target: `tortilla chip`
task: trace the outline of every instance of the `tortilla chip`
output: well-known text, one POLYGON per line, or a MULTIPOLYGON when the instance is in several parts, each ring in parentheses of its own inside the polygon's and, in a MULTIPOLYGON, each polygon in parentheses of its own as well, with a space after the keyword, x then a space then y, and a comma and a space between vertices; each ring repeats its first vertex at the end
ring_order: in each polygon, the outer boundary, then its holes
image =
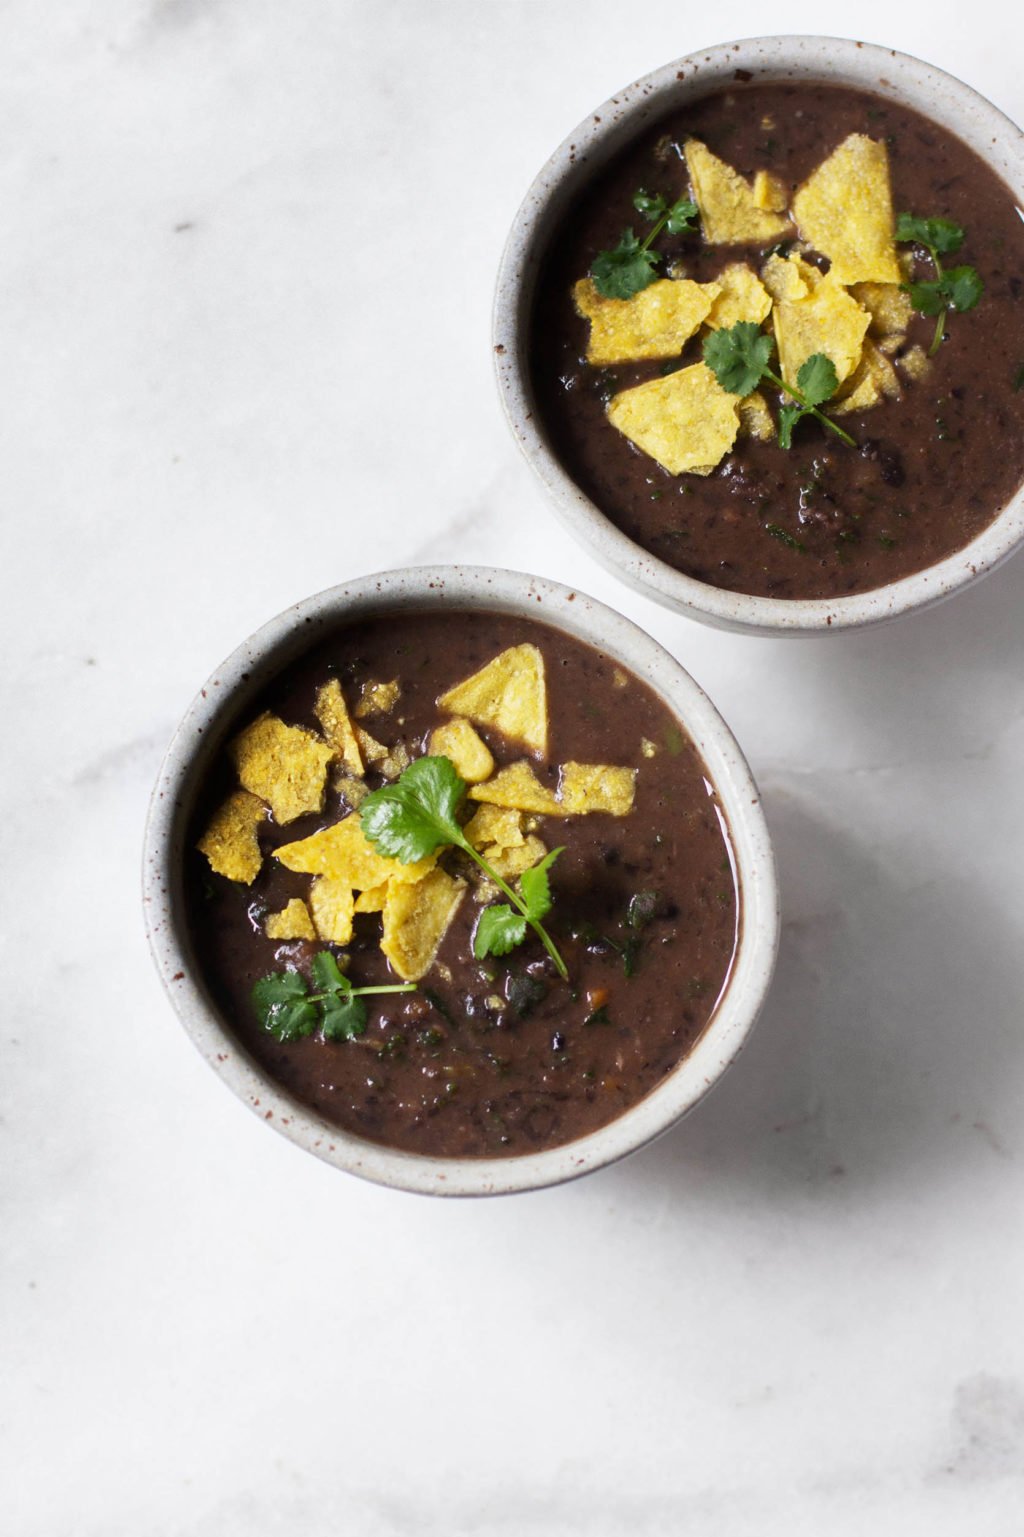
POLYGON ((262 865, 262 857, 257 836, 257 826, 266 818, 267 808, 263 801, 243 789, 232 793, 215 812, 196 847, 204 854, 215 872, 233 881, 249 884, 254 880, 262 865))
POLYGON ((687 472, 707 475, 731 448, 737 435, 739 423, 736 397, 727 394, 705 363, 699 363, 621 392, 613 397, 608 408, 609 419, 619 431, 673 475, 687 472))
POLYGON ((379 762, 379 771, 387 780, 396 780, 409 765, 411 760, 409 752, 403 743, 399 743, 390 749, 386 757, 379 762))
POLYGON ((438 867, 416 883, 397 885, 390 883, 383 909, 383 932, 381 948, 396 973, 405 981, 418 981, 432 965, 441 942, 465 892, 465 883, 454 879, 438 867))
POLYGON ((853 285, 851 291, 854 297, 871 315, 870 334, 882 337, 905 332, 914 314, 909 294, 896 284, 865 282, 853 285))
POLYGON ((680 354, 685 344, 706 318, 717 295, 717 283, 700 284, 687 280, 658 279, 628 300, 600 296, 591 278, 584 278, 575 284, 573 295, 578 312, 591 322, 586 361, 596 367, 631 360, 670 358, 680 354))
POLYGON ((811 264, 804 261, 798 253, 791 253, 788 257, 776 252, 768 257, 761 270, 762 283, 775 302, 794 301, 805 297, 817 287, 822 277, 821 272, 811 264))
POLYGON ((513 879, 539 862, 547 853, 546 845, 536 835, 530 835, 519 846, 502 848, 498 845, 490 845, 482 851, 484 857, 495 871, 506 881, 513 879))
POLYGON ((389 756, 389 749, 373 737, 363 728, 355 725, 354 730, 359 748, 367 764, 378 764, 389 756))
POLYGON ((880 351, 889 356, 896 354, 904 345, 906 340, 906 333, 894 333, 879 337, 877 343, 880 351))
POLYGON ((379 855, 363 834, 358 814, 350 814, 338 822, 306 838, 277 848, 273 855, 288 869, 298 873, 321 875, 348 882, 356 891, 366 891, 386 881, 404 884, 418 881, 435 866, 437 857, 435 853, 418 862, 405 864, 379 855))
POLYGON ((333 779, 333 788, 344 798, 350 809, 356 810, 370 792, 369 787, 364 780, 343 772, 338 772, 333 779))
POLYGON ((931 369, 931 360, 920 345, 915 345, 898 361, 901 369, 910 379, 917 380, 925 376, 931 369))
POLYGON ((432 731, 428 744, 428 752, 432 755, 449 757, 459 775, 467 784, 482 782, 494 772, 494 759, 487 746, 468 720, 458 716, 432 731))
POLYGON ((390 712, 400 696, 401 690, 397 679, 387 683, 367 682, 363 687, 360 698, 353 712, 356 717, 361 719, 371 714, 380 714, 390 712))
POLYGON ((786 184, 766 170, 758 170, 754 176, 752 193, 755 206, 766 211, 780 214, 785 213, 788 205, 788 190, 786 184))
POLYGON ((350 943, 352 936, 352 923, 354 908, 354 892, 349 881, 322 875, 312 883, 309 894, 309 903, 318 936, 326 942, 341 945, 350 943))
POLYGON ((793 301, 783 300, 775 305, 773 317, 781 373, 784 380, 795 384, 800 367, 814 353, 823 353, 833 361, 840 384, 854 372, 861 358, 864 339, 871 317, 829 274, 805 297, 793 301))
POLYGON ((267 916, 264 927, 267 938, 274 940, 316 940, 317 934, 305 902, 293 897, 282 911, 267 916))
POLYGON ((565 813, 570 815, 605 812, 618 816, 626 815, 632 810, 635 790, 636 769, 599 764, 587 764, 571 761, 561 765, 559 793, 565 813))
POLYGON ((449 714, 463 716, 476 723, 494 728, 510 739, 521 742, 531 750, 542 755, 547 751, 548 722, 544 660, 541 651, 535 645, 526 643, 506 649, 477 672, 448 691, 438 699, 438 706, 449 714))
POLYGON ((745 263, 732 263, 717 276, 716 283, 721 291, 714 300, 707 318, 707 324, 713 328, 727 329, 742 320, 760 324, 770 312, 772 303, 771 297, 751 267, 745 263))
POLYGON ((830 275, 836 283, 847 285, 867 281, 889 284, 901 281, 895 246, 888 154, 885 143, 860 134, 851 134, 820 164, 793 196, 793 211, 802 236, 830 261, 830 275))
POLYGON ((563 815, 563 809, 559 802, 536 777, 530 763, 519 761, 502 769, 486 783, 471 787, 468 793, 470 799, 497 806, 546 815, 563 815))
POLYGON ((388 892, 388 881, 361 893, 355 901, 354 908, 355 913, 372 913, 382 911, 388 892))
POLYGON ((464 835, 475 849, 490 845, 506 849, 523 845, 522 813, 514 809, 483 802, 463 828, 464 835))
POLYGON ((739 401, 740 434, 744 436, 757 438, 762 441, 772 441, 776 435, 775 423, 764 397, 758 390, 739 401))
POLYGON ((698 139, 689 139, 684 148, 694 199, 699 206, 704 240, 714 244, 758 244, 782 237, 790 230, 789 220, 757 205, 753 186, 730 166, 718 158, 698 139))
POLYGON ((332 678, 317 691, 314 710, 326 740, 336 756, 353 776, 361 776, 364 771, 363 761, 340 684, 336 678, 332 678))
POLYGON ((847 382, 841 399, 831 404, 832 413, 837 415, 846 414, 870 408, 878 404, 885 398, 898 398, 901 392, 898 379, 891 362, 870 339, 865 339, 861 363, 847 382))
POLYGON ((287 725, 275 715, 266 712, 229 743, 228 751, 236 766, 243 787, 268 802, 275 821, 283 825, 308 812, 322 809, 327 767, 334 750, 305 730, 287 725))

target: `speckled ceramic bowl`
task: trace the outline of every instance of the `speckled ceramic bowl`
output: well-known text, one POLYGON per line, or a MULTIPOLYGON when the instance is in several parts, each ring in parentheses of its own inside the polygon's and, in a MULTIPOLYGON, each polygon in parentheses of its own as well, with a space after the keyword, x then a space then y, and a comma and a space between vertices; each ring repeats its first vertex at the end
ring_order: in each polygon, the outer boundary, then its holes
POLYGON ((848 40, 799 36, 761 38, 719 45, 664 66, 632 84, 593 111, 558 148, 532 184, 512 226, 500 266, 494 312, 494 348, 501 397, 512 431, 549 495, 555 513, 596 558, 639 591, 673 609, 724 628, 771 635, 806 634, 860 627, 933 605, 990 572, 1024 542, 1024 487, 973 542, 934 566, 870 592, 835 599, 787 600, 751 596, 715 588, 682 574, 626 537, 577 486, 558 463, 535 407, 527 359, 529 321, 539 264, 565 210, 585 184, 647 125, 689 101, 732 84, 740 70, 761 81, 823 81, 873 91, 940 121, 989 164, 1024 207, 1024 133, 990 103, 957 79, 908 55, 848 40))
POLYGON ((195 698, 172 740, 152 798, 145 838, 144 899, 148 934, 157 967, 175 1009, 197 1047, 226 1084, 268 1124, 331 1164, 380 1183, 417 1192, 468 1195, 508 1193, 569 1180, 620 1158, 653 1139, 696 1105, 739 1052, 758 1014, 773 972, 779 925, 777 891, 771 847, 756 787, 733 736, 709 700, 676 660, 634 624, 584 594, 529 576, 479 567, 420 568, 366 577, 309 598, 270 621, 226 660, 195 698), (703 756, 729 821, 741 893, 741 932, 730 981, 711 1021, 692 1051, 648 1097, 611 1124, 570 1144, 535 1154, 498 1159, 443 1160, 399 1152, 341 1131, 292 1098, 248 1056, 224 1022, 196 965, 185 909, 185 838, 196 796, 215 756, 270 679, 341 623, 391 611, 425 610, 440 607, 493 611, 546 621, 617 659, 655 690, 683 724, 703 756))

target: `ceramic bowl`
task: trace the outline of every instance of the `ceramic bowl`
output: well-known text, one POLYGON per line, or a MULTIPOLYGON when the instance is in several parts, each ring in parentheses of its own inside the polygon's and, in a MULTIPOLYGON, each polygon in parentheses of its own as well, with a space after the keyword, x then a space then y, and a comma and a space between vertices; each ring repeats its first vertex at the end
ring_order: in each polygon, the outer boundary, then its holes
POLYGON ((756 787, 734 738, 713 705, 682 667, 654 640, 622 616, 579 592, 519 573, 470 567, 419 568, 363 578, 307 599, 272 620, 233 653, 196 696, 171 742, 153 795, 145 837, 144 902, 151 949, 168 995, 192 1040, 225 1083, 266 1122, 329 1163, 385 1185, 438 1194, 497 1194, 544 1186, 576 1177, 619 1158, 655 1138, 696 1105, 739 1052, 765 997, 773 969, 779 928, 777 892, 771 847, 756 787), (185 908, 185 838, 196 796, 214 758, 270 679, 342 623, 394 611, 431 610, 440 606, 503 613, 542 620, 585 641, 622 663, 660 695, 694 740, 713 779, 730 826, 741 893, 741 934, 730 981, 710 1023, 690 1054, 647 1098, 600 1131, 552 1150, 509 1158, 452 1160, 418 1156, 371 1143, 325 1122, 280 1087, 243 1050, 214 1005, 194 957, 185 908))
POLYGON ((1024 207, 1024 134, 994 106, 961 81, 910 56, 875 46, 834 38, 786 35, 718 45, 667 65, 634 82, 592 112, 559 147, 535 179, 515 219, 502 258, 496 291, 493 340, 500 394, 514 436, 544 486, 556 515, 594 556, 633 587, 666 606, 722 628, 771 635, 799 635, 861 627, 933 605, 990 572, 1024 541, 1024 487, 970 544, 932 567, 872 591, 847 597, 788 601, 720 590, 682 574, 626 537, 573 482, 556 459, 535 408, 528 363, 529 322, 539 264, 566 209, 594 174, 650 124, 684 104, 751 76, 759 82, 823 81, 870 91, 941 121, 999 175, 1024 207))

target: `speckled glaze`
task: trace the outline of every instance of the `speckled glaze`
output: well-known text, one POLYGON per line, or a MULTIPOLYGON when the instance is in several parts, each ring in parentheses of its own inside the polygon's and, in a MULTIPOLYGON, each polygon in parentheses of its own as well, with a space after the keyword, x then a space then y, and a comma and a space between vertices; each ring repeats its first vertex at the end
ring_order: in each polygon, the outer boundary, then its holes
POLYGON ((628 620, 582 593, 527 575, 482 567, 419 568, 365 577, 307 599, 272 620, 234 652, 197 695, 172 739, 153 794, 145 836, 143 895, 148 935, 159 973, 181 1021, 204 1057, 233 1091, 271 1126, 329 1163, 379 1183, 421 1193, 471 1195, 508 1193, 567 1181, 623 1157, 659 1135, 696 1105, 739 1053, 763 1002, 773 971, 779 931, 778 899, 772 851, 756 787, 735 739, 709 700, 686 672, 664 649, 628 620), (685 726, 705 760, 730 824, 742 893, 742 932, 730 983, 707 1029, 692 1051, 654 1092, 613 1123, 573 1143, 536 1154, 500 1159, 439 1160, 390 1150, 337 1129, 291 1098, 248 1057, 220 1018, 194 963, 184 909, 185 831, 194 799, 212 760, 266 682, 338 624, 388 612, 441 606, 493 611, 537 619, 564 630, 614 657, 655 690, 685 726))
POLYGON ((593 174, 650 122, 711 90, 727 88, 743 70, 761 81, 823 81, 873 91, 938 120, 987 162, 1024 206, 1024 133, 994 106, 959 80, 910 56, 852 40, 787 35, 722 44, 664 66, 626 87, 590 114, 553 154, 530 188, 513 224, 500 265, 494 311, 494 351, 501 399, 514 436, 545 487, 556 515, 596 558, 633 587, 666 606, 722 628, 768 635, 800 635, 862 627, 934 605, 994 569, 1024 542, 1024 487, 975 540, 939 564, 867 593, 833 599, 787 600, 752 596, 718 589, 682 574, 626 537, 574 483, 558 463, 535 409, 526 356, 530 313, 540 260, 564 210, 593 174))

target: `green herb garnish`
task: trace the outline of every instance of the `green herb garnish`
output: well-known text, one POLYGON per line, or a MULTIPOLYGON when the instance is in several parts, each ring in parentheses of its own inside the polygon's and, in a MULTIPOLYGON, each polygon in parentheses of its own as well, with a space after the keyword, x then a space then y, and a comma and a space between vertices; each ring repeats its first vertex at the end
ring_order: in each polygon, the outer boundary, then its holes
POLYGON ((476 928, 473 947, 476 958, 481 959, 489 955, 505 956, 525 940, 527 924, 538 925, 553 906, 547 872, 562 851, 561 847, 552 851, 535 866, 523 872, 519 880, 521 900, 516 910, 506 904, 493 905, 484 909, 476 928))
POLYGON ((797 552, 804 553, 805 549, 804 544, 779 525, 773 522, 765 524, 765 531, 772 537, 797 552))
POLYGON ((752 393, 762 379, 767 379, 794 402, 780 406, 779 441, 781 447, 789 449, 794 426, 804 415, 812 415, 849 446, 856 447, 854 439, 818 408, 834 394, 838 384, 834 363, 823 353, 815 353, 806 360, 799 371, 796 385, 788 384, 769 367, 773 346, 772 338, 761 331, 756 323, 742 320, 730 328, 713 331, 703 342, 703 356, 722 388, 729 393, 744 397, 752 393))
POLYGON ((351 1039, 366 1032, 367 1013, 363 998, 369 995, 407 993, 415 990, 414 983, 355 988, 340 970, 334 956, 328 951, 321 951, 313 959, 311 969, 315 992, 310 992, 305 978, 294 968, 267 975, 254 985, 251 996, 254 1008, 263 1028, 283 1042, 311 1035, 319 1027, 327 1040, 351 1039))
POLYGON ((598 253, 591 266, 591 275, 598 293, 605 298, 630 299, 656 280, 661 254, 650 249, 654 241, 663 231, 673 236, 690 230, 698 213, 697 205, 688 199, 680 199, 670 205, 663 195, 651 195, 639 188, 633 199, 634 206, 643 218, 653 221, 653 227, 642 243, 631 227, 624 229, 616 247, 598 253))
POLYGON ((509 943, 509 925, 505 918, 490 920, 484 934, 485 943, 504 943, 504 949, 485 948, 479 933, 490 908, 482 914, 474 941, 474 954, 479 960, 490 953, 505 954, 524 939, 527 925, 535 931, 564 981, 568 979, 567 967, 541 921, 551 906, 547 872, 560 850, 553 851, 532 871, 525 872, 519 881, 524 893, 518 896, 465 837, 456 815, 468 788, 450 759, 443 756, 425 756, 412 762, 395 782, 369 794, 363 801, 359 812, 363 833, 382 855, 408 865, 425 858, 443 846, 454 846, 470 857, 506 896, 512 909, 522 920, 522 931, 509 943), (542 914, 536 911, 543 895, 548 902, 542 914), (526 882, 529 875, 537 876, 533 883, 526 882))
POLYGON ((912 306, 925 316, 937 316, 937 323, 928 355, 933 357, 941 344, 949 311, 964 313, 974 308, 984 292, 984 284, 974 267, 964 265, 945 270, 940 258, 958 251, 965 237, 964 228, 945 218, 921 218, 903 212, 897 218, 895 236, 897 242, 919 245, 928 252, 935 274, 933 281, 904 283, 900 286, 909 294, 912 306))

